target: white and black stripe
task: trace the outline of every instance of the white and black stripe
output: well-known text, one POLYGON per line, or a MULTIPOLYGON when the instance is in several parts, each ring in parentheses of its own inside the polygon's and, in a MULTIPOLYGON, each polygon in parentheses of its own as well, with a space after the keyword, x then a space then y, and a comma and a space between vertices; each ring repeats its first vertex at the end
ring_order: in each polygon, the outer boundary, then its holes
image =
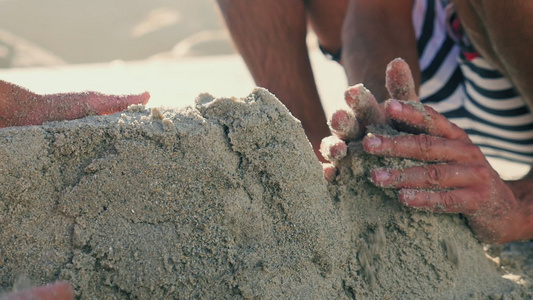
POLYGON ((422 102, 431 106, 462 128, 468 133, 473 142, 479 146, 485 155, 494 156, 524 163, 533 163, 533 115, 529 108, 508 80, 485 60, 480 57, 467 62, 458 45, 448 34, 446 26, 446 13, 444 5, 441 0, 415 0, 413 8, 413 23, 417 39, 417 47, 421 72, 421 78, 420 97, 422 102))

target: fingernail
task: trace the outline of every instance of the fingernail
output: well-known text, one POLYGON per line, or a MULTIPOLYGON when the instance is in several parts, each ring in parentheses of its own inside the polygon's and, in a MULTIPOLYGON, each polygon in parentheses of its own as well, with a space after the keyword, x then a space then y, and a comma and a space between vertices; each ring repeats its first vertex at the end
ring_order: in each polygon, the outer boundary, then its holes
POLYGON ((320 152, 324 158, 330 161, 335 160, 339 160, 346 156, 347 152, 347 147, 344 141, 340 140, 337 136, 330 136, 323 139, 320 146, 320 152))
POLYGON ((331 182, 335 179, 337 171, 337 169, 334 164, 328 163, 323 163, 322 166, 323 170, 323 174, 326 181, 331 182))
POLYGON ((381 144, 381 139, 373 134, 372 133, 368 133, 370 134, 367 134, 366 142, 367 146, 375 148, 379 147, 381 144))
POLYGON ((391 110, 400 112, 403 109, 401 103, 395 100, 389 100, 387 104, 387 105, 391 110))
POLYGON ((399 191, 399 197, 402 202, 406 205, 409 206, 409 203, 413 201, 414 200, 416 195, 414 190, 410 189, 403 189, 399 191))
POLYGON ((372 180, 376 183, 382 183, 386 181, 390 178, 390 171, 385 169, 382 169, 378 170, 374 170, 372 175, 372 180))

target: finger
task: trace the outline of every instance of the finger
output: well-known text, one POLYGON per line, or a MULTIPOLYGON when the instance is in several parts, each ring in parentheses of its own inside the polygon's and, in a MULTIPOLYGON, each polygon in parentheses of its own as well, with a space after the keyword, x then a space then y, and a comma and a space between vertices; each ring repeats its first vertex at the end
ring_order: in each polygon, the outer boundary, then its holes
POLYGON ((323 139, 321 143, 320 151, 323 157, 330 161, 337 161, 345 157, 347 153, 347 146, 345 142, 335 136, 330 136, 323 139))
POLYGON ((428 191, 409 189, 403 189, 399 191, 399 200, 406 206, 428 211, 437 212, 473 214, 482 206, 485 200, 483 197, 479 197, 481 190, 472 188, 464 188, 445 191, 428 191))
POLYGON ((417 95, 413 77, 410 69, 408 65, 404 60, 400 58, 396 58, 388 64, 386 71, 386 87, 392 99, 406 100, 419 102, 419 99, 417 95))
POLYGON ((332 182, 335 178, 337 173, 337 169, 336 166, 330 163, 324 163, 322 164, 324 179, 328 182, 332 182))
POLYGON ((145 93, 134 95, 122 95, 118 96, 114 95, 105 95, 97 93, 89 93, 90 96, 86 99, 88 106, 93 111, 99 115, 103 115, 110 114, 118 112, 125 110, 128 106, 136 104, 140 104, 145 105, 149 101, 150 95, 148 92, 143 92, 145 93))
POLYGON ((369 124, 376 124, 376 125, 388 123, 388 118, 386 114, 383 109, 379 105, 372 93, 361 84, 357 84, 348 88, 345 93, 345 100, 349 107, 356 113, 356 117, 360 120, 362 126, 365 127, 369 124))
POLYGON ((490 180, 490 174, 486 167, 478 166, 472 166, 466 167, 462 165, 448 164, 434 164, 426 166, 413 167, 400 170, 396 169, 379 169, 371 172, 371 180, 378 186, 388 188, 412 188, 435 189, 457 188, 473 186, 484 183, 490 180))
POLYGON ((453 162, 470 163, 481 160, 486 161, 479 148, 470 142, 459 140, 453 140, 427 135, 413 135, 381 136, 368 134, 363 140, 363 148, 366 152, 380 156, 399 157, 412 159, 429 162, 453 162))
POLYGON ((1 298, 3 299, 8 300, 36 299, 45 300, 67 300, 74 299, 74 292, 72 288, 69 283, 63 282, 59 282, 57 283, 51 284, 43 286, 35 287, 29 289, 7 295, 1 298))
POLYGON ((337 110, 332 116, 331 120, 329 124, 331 131, 338 137, 343 140, 347 141, 355 139, 359 136, 359 125, 353 111, 341 110, 337 110))
POLYGON ((88 115, 103 115, 110 114, 122 111, 132 104, 146 104, 150 97, 149 93, 145 93, 136 95, 109 95, 93 92, 86 92, 84 93, 79 93, 57 94, 43 96, 50 107, 49 121, 56 120, 70 120, 84 117, 88 115))
POLYGON ((437 136, 441 136, 450 139, 464 139, 468 137, 465 131, 450 121, 440 113, 436 112, 433 108, 417 103, 393 100, 388 100, 385 104, 385 109, 389 117, 396 122, 414 127, 427 134, 437 136))

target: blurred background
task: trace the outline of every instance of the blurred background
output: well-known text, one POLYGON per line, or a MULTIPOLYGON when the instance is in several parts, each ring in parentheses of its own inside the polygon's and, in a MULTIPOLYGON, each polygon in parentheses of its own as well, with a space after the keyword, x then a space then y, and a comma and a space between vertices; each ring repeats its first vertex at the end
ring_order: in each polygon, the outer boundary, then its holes
MULTIPOLYGON (((39 93, 49 93, 73 91, 94 90, 106 93, 135 93, 150 90, 152 97, 148 106, 183 106, 191 104, 199 93, 208 92, 216 96, 246 96, 255 86, 241 59, 235 52, 229 35, 219 14, 216 0, 95 0, 89 1, 69 0, 0 0, 0 79, 17 83, 39 93)), ((343 93, 347 83, 342 68, 322 56, 317 47, 316 38, 310 33, 309 42, 314 68, 321 71, 316 72, 320 91, 329 115, 337 107, 343 106, 343 93)))
POLYGON ((110 1, 102 0, 83 1, 77 0, 0 0, 0 68, 9 68, 104 62, 116 60, 140 60, 165 57, 170 58, 227 54, 232 54, 233 50, 230 40, 219 17, 215 2, 210 0, 114 0, 110 1))

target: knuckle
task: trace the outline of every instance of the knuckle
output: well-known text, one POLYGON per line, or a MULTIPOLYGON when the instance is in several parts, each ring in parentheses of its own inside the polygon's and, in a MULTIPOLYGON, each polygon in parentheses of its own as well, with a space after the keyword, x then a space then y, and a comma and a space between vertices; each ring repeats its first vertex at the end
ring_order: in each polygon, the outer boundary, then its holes
POLYGON ((467 154, 468 158, 472 160, 477 160, 481 158, 484 158, 484 156, 480 150, 479 147, 474 144, 470 143, 468 143, 464 145, 463 153, 467 154))
POLYGON ((451 137, 454 139, 468 139, 468 134, 462 128, 457 125, 453 123, 450 123, 451 131, 455 134, 451 137))
POLYGON ((435 201, 434 203, 433 196, 434 192, 428 191, 426 192, 424 192, 418 193, 417 197, 419 200, 421 204, 421 208, 422 207, 429 210, 435 206, 435 201))
POLYGON ((478 187, 477 192, 479 196, 477 202, 478 202, 480 206, 482 206, 490 200, 492 195, 492 190, 489 188, 479 188, 478 187))
POLYGON ((474 168, 474 171, 477 177, 484 183, 489 183, 489 182, 491 178, 491 174, 490 170, 486 167, 482 166, 484 167, 478 167, 474 168))
POLYGON ((433 108, 429 106, 424 104, 423 107, 426 113, 433 117, 434 119, 434 117, 439 115, 439 113, 433 108))
POLYGON ((439 186, 441 181, 443 177, 442 170, 436 165, 429 165, 426 169, 426 181, 429 186, 434 187, 435 187, 439 186))
POLYGON ((436 209, 439 209, 440 213, 441 212, 454 208, 458 207, 460 202, 459 202, 457 198, 453 192, 443 192, 441 193, 440 194, 440 205, 437 205, 436 209))
POLYGON ((430 150, 433 148, 434 144, 432 137, 427 135, 419 135, 417 139, 417 144, 421 153, 425 153, 427 155, 429 150, 430 150))

